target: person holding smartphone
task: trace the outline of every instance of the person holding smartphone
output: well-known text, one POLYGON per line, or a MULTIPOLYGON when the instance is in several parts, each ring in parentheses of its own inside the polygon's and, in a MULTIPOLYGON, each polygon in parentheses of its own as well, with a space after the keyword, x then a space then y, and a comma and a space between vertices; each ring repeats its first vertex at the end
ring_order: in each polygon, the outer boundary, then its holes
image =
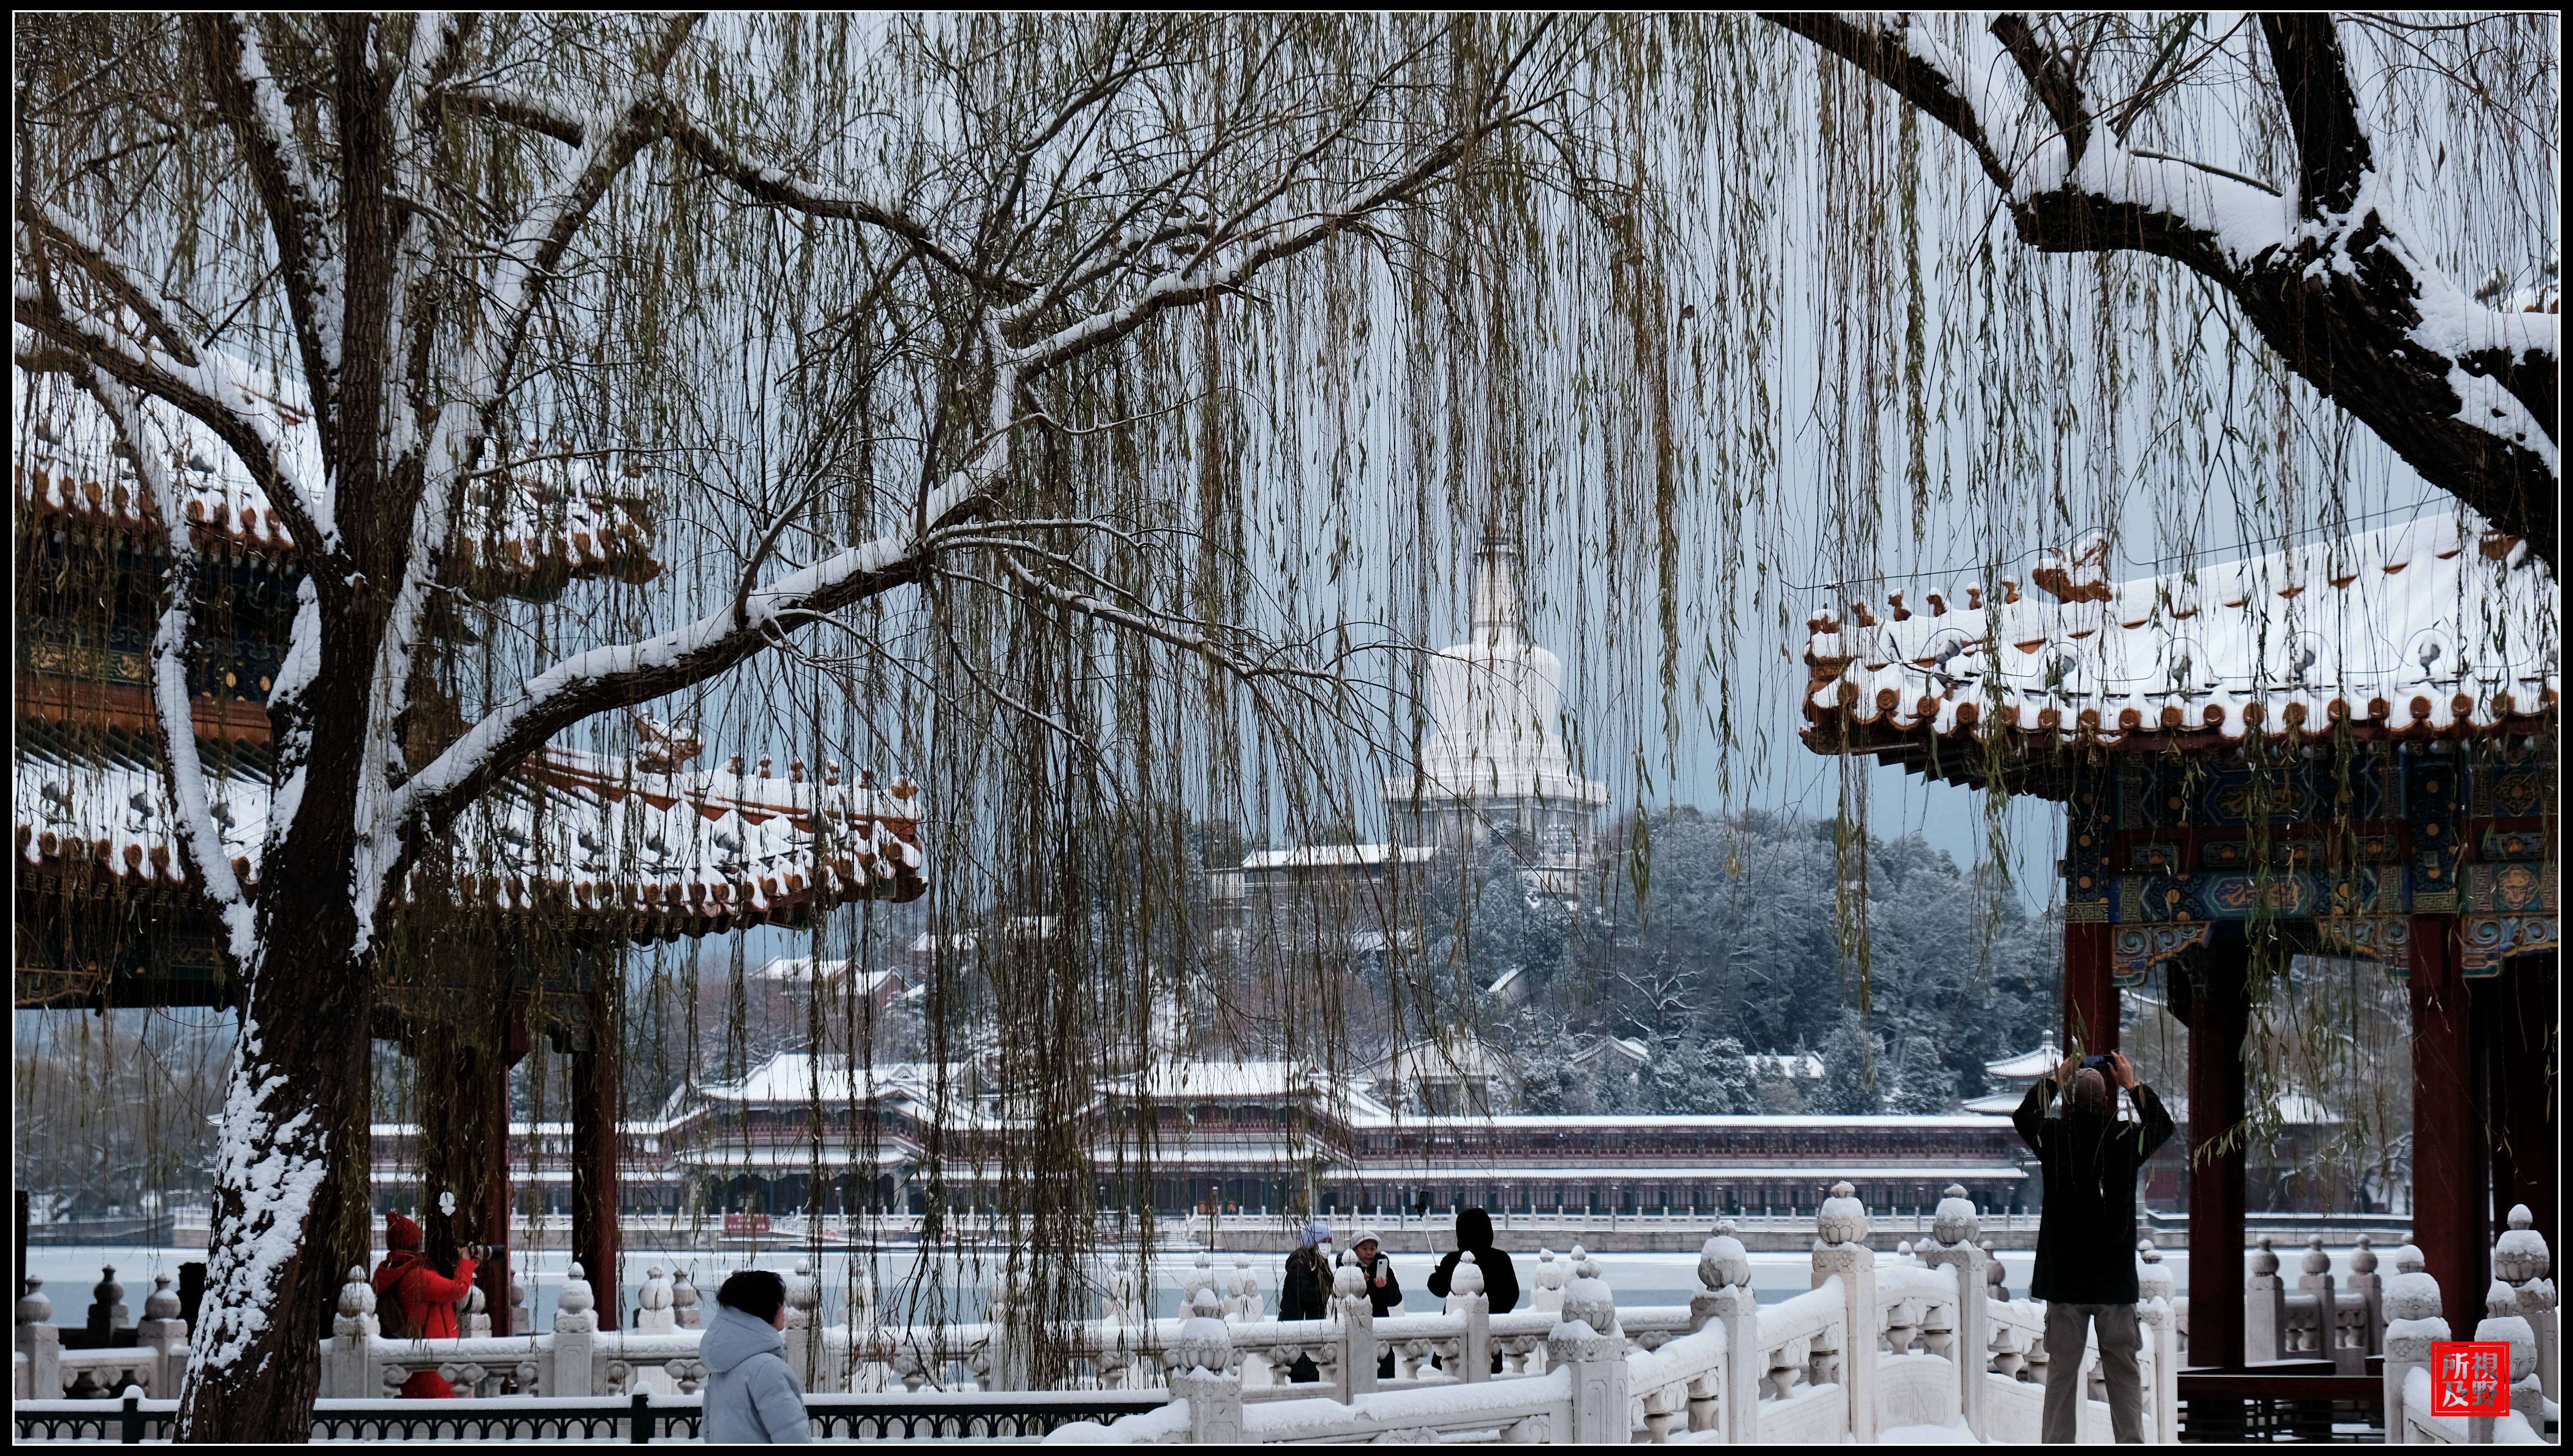
POLYGON ((2043 1165, 2045 1200, 2030 1296, 2047 1303, 2048 1368, 2041 1436, 2048 1443, 2074 1443, 2084 1394, 2081 1353, 2095 1324, 2116 1441, 2143 1441, 2136 1250, 2138 1176, 2149 1155, 2172 1134, 2173 1123, 2153 1091, 2140 1082, 2123 1054, 2067 1058, 2054 1074, 2035 1085, 2014 1114, 2014 1125, 2043 1165), (2112 1085, 2133 1096, 2136 1120, 2119 1119, 2112 1085), (2061 1115, 2048 1116, 2049 1103, 2062 1099, 2061 1115))

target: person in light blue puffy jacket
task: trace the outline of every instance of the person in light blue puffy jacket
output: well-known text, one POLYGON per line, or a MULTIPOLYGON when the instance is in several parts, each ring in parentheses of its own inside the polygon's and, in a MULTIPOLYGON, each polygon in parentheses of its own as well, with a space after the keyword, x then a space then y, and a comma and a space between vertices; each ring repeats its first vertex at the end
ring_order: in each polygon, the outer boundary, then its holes
POLYGON ((704 1393, 701 1433, 704 1442, 766 1443, 811 1441, 801 1389, 786 1360, 782 1335, 785 1319, 785 1290, 782 1278, 773 1271, 750 1270, 730 1274, 718 1290, 716 1313, 700 1339, 699 1354, 710 1374, 704 1393))

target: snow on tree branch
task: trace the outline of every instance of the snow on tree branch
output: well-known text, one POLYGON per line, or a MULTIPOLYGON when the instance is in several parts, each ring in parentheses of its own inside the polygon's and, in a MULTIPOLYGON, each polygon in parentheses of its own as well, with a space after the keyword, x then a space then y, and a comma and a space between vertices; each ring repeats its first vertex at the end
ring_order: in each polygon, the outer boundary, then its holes
MULTIPOLYGON (((282 90, 271 71, 256 21, 248 16, 192 17, 218 111, 240 146, 277 250, 283 287, 304 362, 308 390, 319 419, 336 418, 337 378, 341 362, 339 322, 346 276, 332 244, 324 201, 282 90)), ((326 503, 320 503, 305 539, 330 550, 338 550, 337 525, 326 503)), ((332 431, 326 423, 323 433, 327 452, 332 431)))
POLYGON ((152 497, 167 538, 170 557, 162 588, 169 594, 151 648, 151 689, 162 740, 165 780, 178 828, 183 865, 221 917, 235 965, 255 962, 255 914, 213 816, 204 763, 196 741, 192 697, 187 680, 187 654, 194 641, 194 603, 199 556, 179 489, 170 472, 167 448, 147 429, 143 405, 135 393, 103 370, 93 369, 86 382, 131 449, 136 471, 152 497))
MULTIPOLYGON (((45 279, 21 272, 13 278, 14 321, 21 329, 60 348, 45 351, 20 338, 15 350, 19 364, 33 371, 57 373, 81 380, 94 370, 179 409, 203 423, 232 451, 283 518, 291 535, 310 549, 326 541, 327 488, 287 467, 288 445, 274 411, 254 395, 237 367, 221 355, 209 354, 190 364, 136 340, 102 314, 70 308, 45 279)), ((325 543, 314 551, 318 560, 329 553, 325 543)), ((22 268, 33 250, 22 250, 22 268)))
POLYGON ((2298 145, 2299 174, 2292 188, 2271 188, 2227 171, 2125 146, 2122 128, 2102 126, 2072 64, 2053 47, 2048 24, 2005 13, 1987 27, 2004 56, 1991 62, 1956 54, 1913 17, 1780 15, 1768 18, 1858 67, 1960 138, 2000 193, 2023 242, 2043 252, 2137 251, 2172 260, 2219 286, 2286 365, 2371 428, 2422 474, 2553 563, 2560 471, 2556 434, 2560 316, 2499 313, 2476 301, 2431 265, 2368 143, 2338 35, 2328 17, 2275 17, 2262 21, 2298 145), (2043 116, 2052 133, 2024 141, 2018 117, 2043 116), (2000 76, 2015 80, 2017 95, 2002 95, 2000 76))

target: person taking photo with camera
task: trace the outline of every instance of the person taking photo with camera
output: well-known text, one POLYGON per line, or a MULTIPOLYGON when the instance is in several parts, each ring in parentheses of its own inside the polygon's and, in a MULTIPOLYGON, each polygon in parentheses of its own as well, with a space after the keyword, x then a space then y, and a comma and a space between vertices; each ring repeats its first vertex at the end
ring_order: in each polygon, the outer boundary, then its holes
POLYGON ((2030 1296, 2047 1304, 2046 1342, 2051 1353, 2043 1405, 2042 1436, 2047 1443, 2074 1443, 2083 1399, 2082 1352, 2095 1324, 2117 1442, 2143 1440, 2136 1252, 2138 1176, 2146 1160, 2173 1131, 2173 1123, 2153 1091, 2140 1082, 2123 1054, 2068 1058, 2053 1075, 2037 1083, 2014 1113, 2014 1125, 2042 1164, 2044 1205, 2030 1296), (2135 1117, 2121 1119, 2113 1085, 2132 1098, 2135 1117))

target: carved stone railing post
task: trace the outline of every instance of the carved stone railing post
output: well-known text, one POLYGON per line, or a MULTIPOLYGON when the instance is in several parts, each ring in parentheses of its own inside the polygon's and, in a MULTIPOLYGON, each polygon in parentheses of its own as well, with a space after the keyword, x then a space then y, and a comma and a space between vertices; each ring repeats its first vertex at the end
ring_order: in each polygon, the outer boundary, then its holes
POLYGON ((637 1333, 670 1333, 678 1328, 674 1306, 675 1292, 672 1284, 658 1264, 647 1267, 647 1276, 638 1293, 634 1328, 637 1333))
POLYGON ((371 1372, 371 1340, 380 1332, 376 1296, 363 1266, 351 1266, 338 1299, 331 1338, 323 1354, 322 1394, 328 1397, 372 1397, 382 1394, 371 1372))
MULTIPOLYGON (((1141 1292, 1143 1282, 1137 1271, 1121 1267, 1112 1270, 1108 1278, 1101 1375, 1108 1388, 1143 1389, 1151 1385, 1151 1370, 1145 1361, 1152 1336, 1152 1323, 1145 1309, 1141 1292)), ((861 1283, 872 1311, 872 1284, 861 1283)))
MULTIPOLYGON (((1727 1219, 1703 1243, 1697 1270, 1705 1291, 1690 1300, 1692 1333, 1713 1324, 1723 1328, 1726 1354, 1718 1378, 1713 1425, 1720 1427, 1727 1444, 1746 1445, 1758 1440, 1758 1387, 1765 1370, 1765 1354, 1761 1347, 1757 1298, 1750 1284, 1751 1272, 1747 1251, 1736 1234, 1736 1225, 1727 1219)), ((1690 1429, 1710 1429, 1706 1414, 1692 1398, 1690 1429)))
POLYGON ((1202 1250, 1195 1256, 1192 1267, 1183 1280, 1181 1288, 1181 1307, 1194 1309, 1198 1293, 1203 1289, 1216 1292, 1220 1301, 1222 1296, 1219 1277, 1213 1269, 1209 1252, 1202 1250))
POLYGON ((128 1308, 124 1302, 124 1288, 117 1279, 114 1265, 102 1265, 102 1278, 93 1289, 93 1301, 87 1312, 86 1327, 96 1348, 111 1344, 113 1332, 130 1327, 132 1322, 128 1308))
POLYGON ((535 1327, 527 1281, 522 1275, 526 1274, 527 1261, 511 1258, 507 1287, 510 1319, 509 1328, 515 1334, 533 1334, 535 1327))
POLYGON ((1557 1436, 1574 1442, 1627 1444, 1632 1438, 1627 1365, 1628 1343, 1617 1323, 1613 1295, 1593 1264, 1585 1258, 1576 1265, 1566 1286, 1559 1320, 1547 1339, 1548 1370, 1564 1369, 1570 1395, 1572 1431, 1557 1436))
POLYGON ((53 1310, 49 1296, 42 1292, 43 1279, 31 1277, 24 1279, 25 1291, 17 1301, 15 1316, 15 1350, 26 1357, 26 1389, 14 1392, 16 1399, 51 1399, 61 1397, 59 1329, 52 1323, 53 1310))
POLYGON ((2345 1346, 2339 1338, 2336 1283, 2330 1271, 2330 1257, 2323 1247, 2323 1238, 2318 1234, 2309 1236, 2307 1247, 2302 1255, 2296 1283, 2298 1291, 2312 1296, 2316 1313, 2316 1347, 2311 1354, 2333 1361, 2335 1375, 2364 1374, 2365 1350, 2361 1347, 2345 1346))
POLYGON ((1227 1317, 1246 1323, 1264 1319, 1264 1303, 1258 1277, 1249 1254, 1237 1254, 1235 1278, 1232 1283, 1227 1317))
POLYGON ((2518 1293, 2506 1282, 2498 1278, 2492 1281, 2487 1292, 2486 1315, 2478 1322, 2474 1340, 2508 1343, 2510 1350, 2509 1382, 2511 1407, 2528 1421, 2531 1430, 2542 1435, 2545 1430, 2541 1384, 2535 1377, 2538 1366, 2538 1346, 2533 1326, 2519 1311, 2518 1293))
MULTIPOLYGON (((2285 1305, 2285 1288, 2270 1235, 2262 1234, 2257 1238, 2257 1250, 2251 1256, 2251 1271, 2245 1283, 2244 1336, 2244 1359, 2250 1364, 2287 1358, 2289 1333, 2285 1305)), ((2209 1249, 2204 1252, 2215 1257, 2224 1257, 2226 1251, 2209 1249)), ((2193 1261, 2200 1252, 2193 1246, 2191 1251, 2193 1261)))
POLYGON ((1989 1256, 1980 1245, 1980 1214, 1960 1183, 1948 1185, 1934 1211, 1931 1244, 1916 1247, 1916 1253, 1929 1267, 1953 1267, 1958 1291, 1953 1357, 1959 1370, 1960 1421, 1980 1438, 1985 1435, 1984 1394, 1990 1321, 1986 1303, 1989 1256))
POLYGON ((2493 1259, 2495 1277, 2513 1289, 2519 1315, 2528 1320, 2536 1341, 2536 1373, 2545 1399, 2559 1400, 2560 1333, 2557 1294, 2551 1278, 2551 1256, 2542 1234, 2533 1228, 2533 1215, 2524 1203, 2510 1209, 2506 1229, 2496 1240, 2493 1259))
POLYGON ((2167 1444, 2179 1442, 2176 1385, 2180 1368, 2174 1302, 2175 1280, 2150 1237, 2139 1240, 2139 1315, 2151 1356, 2150 1410, 2146 1412, 2150 1441, 2167 1444))
POLYGON ((1175 1398, 1188 1401, 1190 1440, 1194 1444, 1240 1443, 1244 1430, 1243 1389, 1230 1332, 1221 1316, 1219 1298, 1211 1283, 1201 1285, 1192 1302, 1193 1314, 1183 1322, 1170 1353, 1172 1360, 1171 1387, 1175 1398))
POLYGON ((2386 1282, 2384 1297, 2387 1316, 2383 1369, 2386 1440, 2399 1443, 2407 1440, 2404 1418, 2404 1380, 2411 1369, 2430 1367, 2433 1343, 2450 1339, 2449 1328, 2442 1314, 2442 1295, 2434 1278, 2426 1272, 2423 1257, 2415 1246, 2405 1243, 2394 1252, 2396 1274, 2386 1282))
POLYGON ((1852 1438, 1860 1444, 1875 1444, 1877 1432, 1876 1355, 1878 1316, 1875 1252, 1865 1242, 1871 1230, 1867 1214, 1852 1185, 1844 1180, 1835 1184, 1816 1214, 1820 1237, 1813 1251, 1812 1283, 1816 1288, 1835 1274, 1842 1279, 1845 1320, 1841 1366, 1852 1438))
POLYGON ((2378 1271, 2379 1259, 2369 1234, 2360 1232, 2350 1256, 2347 1288, 2361 1301, 2362 1358, 2382 1353, 2384 1315, 2383 1306, 2383 1280, 2378 1271))
POLYGON ((1332 1298, 1340 1333, 1341 1350, 1335 1373, 1335 1395, 1344 1404, 1377 1388, 1380 1360, 1373 1323, 1373 1312, 1363 1272, 1354 1265, 1342 1265, 1334 1272, 1332 1298))
POLYGON ((188 1356, 188 1326, 180 1316, 181 1306, 168 1274, 155 1275, 155 1288, 145 1301, 143 1321, 137 1326, 137 1344, 157 1352, 149 1392, 156 1398, 175 1398, 183 1378, 188 1356))
POLYGON ((558 1294, 550 1344, 550 1368, 539 1371, 542 1395, 583 1398, 602 1393, 593 1374, 598 1326, 594 1295, 582 1265, 576 1261, 569 1264, 563 1286, 558 1294))
POLYGON ((703 1312, 699 1303, 700 1295, 692 1281, 692 1273, 684 1267, 676 1271, 672 1288, 672 1311, 676 1327, 682 1329, 702 1328, 703 1312))
POLYGON ((1540 1248, 1534 1276, 1531 1310, 1546 1312, 1560 1312, 1565 1273, 1551 1249, 1540 1248))
POLYGON ((1480 1269, 1469 1259, 1460 1259, 1454 1271, 1449 1305, 1464 1321, 1458 1378, 1468 1383, 1487 1381, 1490 1376, 1491 1356, 1489 1299, 1480 1269))

